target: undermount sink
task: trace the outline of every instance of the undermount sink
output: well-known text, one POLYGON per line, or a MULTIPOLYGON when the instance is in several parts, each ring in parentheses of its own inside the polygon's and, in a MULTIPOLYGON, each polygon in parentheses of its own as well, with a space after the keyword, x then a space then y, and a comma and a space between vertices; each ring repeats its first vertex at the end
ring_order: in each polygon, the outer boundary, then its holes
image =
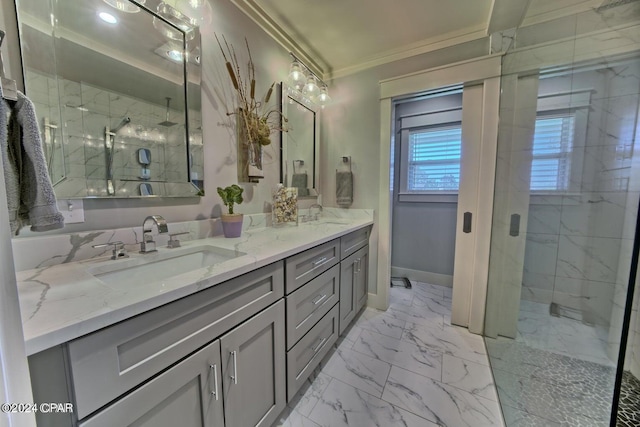
POLYGON ((237 258, 246 254, 242 252, 206 245, 202 246, 188 247, 177 249, 172 249, 108 263, 88 269, 89 273, 109 286, 127 287, 158 282, 193 271, 219 264, 229 260, 237 258))

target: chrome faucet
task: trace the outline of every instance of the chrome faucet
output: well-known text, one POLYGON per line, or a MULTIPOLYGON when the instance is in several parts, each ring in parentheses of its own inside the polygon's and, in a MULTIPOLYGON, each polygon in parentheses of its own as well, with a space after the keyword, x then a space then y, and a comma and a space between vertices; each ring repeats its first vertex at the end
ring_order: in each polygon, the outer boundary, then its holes
POLYGON ((168 233, 168 229, 166 221, 162 216, 158 215, 152 215, 145 218, 142 227, 143 236, 143 240, 140 244, 141 246, 140 253, 148 253, 157 251, 155 241, 153 240, 152 229, 153 224, 147 226, 147 221, 152 221, 156 224, 159 234, 168 233))
POLYGON ((314 203, 309 208, 308 212, 308 216, 309 220, 318 220, 320 214, 323 210, 323 208, 320 204, 314 203), (312 209, 314 208, 318 208, 319 212, 317 213, 312 217, 312 209))

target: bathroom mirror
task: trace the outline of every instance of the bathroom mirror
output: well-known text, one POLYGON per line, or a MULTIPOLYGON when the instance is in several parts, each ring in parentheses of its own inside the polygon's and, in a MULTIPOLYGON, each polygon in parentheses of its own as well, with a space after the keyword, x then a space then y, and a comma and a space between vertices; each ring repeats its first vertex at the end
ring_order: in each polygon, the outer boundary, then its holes
POLYGON ((282 97, 282 108, 283 114, 287 119, 287 132, 282 132, 281 182, 286 186, 298 188, 298 198, 317 198, 318 169, 317 165, 319 133, 318 124, 318 112, 315 105, 305 99, 295 90, 286 86, 285 84, 281 84, 283 92, 282 97))
POLYGON ((200 96, 200 37, 198 29, 186 16, 159 0, 59 0, 52 2, 37 0, 16 0, 26 94, 35 105, 50 175, 58 198, 159 196, 163 197, 196 196, 202 188, 203 166, 200 96))

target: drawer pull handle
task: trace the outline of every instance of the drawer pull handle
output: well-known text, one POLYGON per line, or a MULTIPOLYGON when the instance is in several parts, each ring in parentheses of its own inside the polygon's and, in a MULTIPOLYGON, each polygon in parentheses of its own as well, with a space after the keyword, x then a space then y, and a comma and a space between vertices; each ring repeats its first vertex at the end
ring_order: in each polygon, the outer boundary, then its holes
POLYGON ((327 260, 327 257, 323 257, 321 258, 316 261, 312 263, 314 267, 319 265, 320 264, 321 264, 327 260))
POLYGON ((312 349, 312 350, 315 354, 322 346, 327 339, 326 337, 324 338, 322 338, 320 342, 313 348, 312 349))
POLYGON ((325 299, 327 298, 327 294, 322 294, 324 295, 318 296, 312 301, 313 305, 317 305, 325 299))
POLYGON ((237 374, 237 353, 236 351, 232 351, 231 353, 233 360, 233 375, 231 375, 231 379, 233 380, 234 384, 237 384, 238 379, 237 374))
POLYGON ((210 365, 210 368, 213 372, 214 390, 210 392, 212 396, 215 396, 217 402, 219 400, 218 387, 217 365, 213 364, 214 365, 210 365))

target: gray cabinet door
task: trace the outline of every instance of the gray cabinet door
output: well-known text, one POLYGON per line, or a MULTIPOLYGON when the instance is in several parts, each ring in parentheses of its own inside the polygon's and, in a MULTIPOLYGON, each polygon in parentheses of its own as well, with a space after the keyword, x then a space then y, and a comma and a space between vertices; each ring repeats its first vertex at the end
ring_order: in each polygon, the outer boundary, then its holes
POLYGON ((226 427, 251 427, 255 426, 270 427, 286 404, 286 388, 285 329, 284 325, 285 307, 284 300, 280 301, 229 332, 220 339, 223 365, 223 380, 225 416, 226 427))
POLYGON ((358 260, 356 266, 356 272, 354 288, 356 305, 356 312, 357 312, 366 305, 368 294, 368 275, 369 253, 369 247, 368 245, 357 252, 358 260))
POLYGON ((357 263, 357 257, 355 253, 345 259, 341 262, 340 281, 340 310, 339 333, 342 334, 349 324, 354 319, 356 312, 356 308, 354 296, 354 284, 356 279, 357 263))
MULTIPOLYGON (((186 359, 95 415, 81 422, 79 427, 103 427, 124 426, 149 427, 224 427, 224 422, 220 354, 220 341, 216 340, 186 359)), ((95 387, 101 387, 98 382, 95 387)))

